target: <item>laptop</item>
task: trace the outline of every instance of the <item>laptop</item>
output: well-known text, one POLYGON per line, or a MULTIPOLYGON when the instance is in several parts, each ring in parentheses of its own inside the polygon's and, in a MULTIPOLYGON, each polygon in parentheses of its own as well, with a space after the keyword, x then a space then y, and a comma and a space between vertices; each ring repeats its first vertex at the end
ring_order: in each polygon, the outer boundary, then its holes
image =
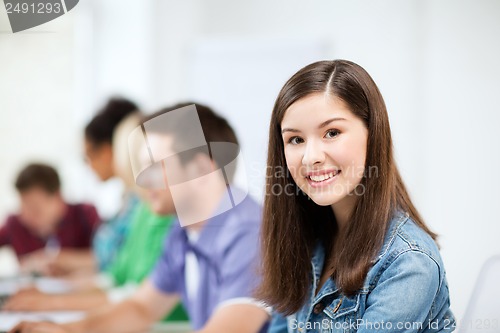
POLYGON ((468 305, 465 312, 462 322, 459 323, 458 330, 461 333, 470 333, 474 332, 489 333, 500 333, 500 282, 500 254, 487 260, 481 270, 468 305))

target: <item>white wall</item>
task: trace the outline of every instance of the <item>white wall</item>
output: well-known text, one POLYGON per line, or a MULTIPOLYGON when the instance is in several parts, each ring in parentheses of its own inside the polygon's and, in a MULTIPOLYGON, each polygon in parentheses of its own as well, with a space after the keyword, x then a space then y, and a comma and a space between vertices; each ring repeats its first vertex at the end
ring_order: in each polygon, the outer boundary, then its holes
POLYGON ((120 201, 121 185, 115 180, 102 185, 83 162, 82 139, 83 127, 111 94, 120 94, 129 97, 143 105, 152 99, 153 53, 148 39, 152 28, 150 24, 153 13, 151 0, 137 4, 134 0, 126 7, 124 1, 99 1, 87 0, 80 3, 69 13, 44 25, 16 34, 10 33, 6 13, 1 9, 0 42, 0 143, 0 217, 15 210, 18 204, 13 182, 19 169, 30 161, 37 160, 52 164, 58 168, 62 177, 64 196, 71 201, 90 201, 97 205, 102 216, 109 217, 116 211, 120 201), (114 11, 121 7, 119 16, 114 11))
MULTIPOLYGON (((73 164, 77 160, 82 160, 77 149, 79 137, 74 136, 77 126, 72 108, 73 68, 75 64, 72 57, 73 41, 73 19, 68 15, 35 30, 16 34, 4 32, 0 33, 0 116, 2 120, 0 124, 0 213, 4 214, 15 208, 17 200, 13 186, 13 182, 18 170, 29 160, 41 160, 55 165, 60 168, 73 164)), ((64 181, 68 174, 63 170, 62 175, 64 181)), ((2 31, 11 27, 2 24, 2 31)), ((1 15, 6 15, 1 10, 1 15)))
POLYGON ((421 179, 423 186, 420 202, 424 215, 442 235, 443 255, 446 261, 453 300, 457 314, 463 313, 465 304, 471 295, 471 289, 481 266, 489 256, 500 253, 498 237, 500 229, 497 207, 500 198, 498 191, 500 184, 500 157, 498 129, 500 118, 498 99, 498 88, 500 84, 500 42, 500 2, 493 1, 442 2, 429 2, 424 19, 426 32, 422 63, 423 90, 420 116, 425 129, 417 138, 422 140, 423 155, 421 179))

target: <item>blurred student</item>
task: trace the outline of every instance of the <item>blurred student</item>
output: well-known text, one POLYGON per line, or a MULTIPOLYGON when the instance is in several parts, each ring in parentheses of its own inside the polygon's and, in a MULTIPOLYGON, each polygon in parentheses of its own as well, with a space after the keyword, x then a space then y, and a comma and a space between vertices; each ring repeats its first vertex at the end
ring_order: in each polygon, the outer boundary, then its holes
POLYGON ((136 121, 140 115, 137 105, 129 100, 115 97, 110 99, 100 112, 89 122, 85 129, 85 156, 91 168, 103 182, 117 176, 124 182, 123 204, 119 212, 112 218, 104 222, 96 233, 93 244, 94 253, 98 271, 104 271, 111 266, 115 259, 121 246, 125 240, 130 230, 130 221, 139 200, 133 184, 126 172, 129 161, 117 161, 116 156, 126 148, 126 140, 116 141, 115 130, 122 121, 128 117, 136 121))
MULTIPOLYGON (((193 330, 201 332, 248 333, 259 332, 264 327, 269 315, 252 297, 252 290, 258 283, 258 244, 261 216, 260 206, 248 196, 234 207, 218 215, 182 228, 178 219, 166 241, 163 253, 153 272, 134 295, 127 300, 91 315, 81 321, 60 325, 49 323, 21 323, 10 332, 137 332, 147 329, 153 323, 171 311, 180 298, 188 312, 193 330)), ((148 191, 152 208, 160 214, 183 213, 202 202, 206 213, 215 212, 227 198, 228 186, 219 171, 227 166, 228 160, 218 154, 210 154, 207 143, 221 142, 238 144, 233 130, 225 119, 215 114, 210 108, 197 104, 196 108, 203 132, 205 146, 188 154, 179 154, 185 142, 176 137, 179 133, 170 129, 179 127, 175 123, 164 126, 152 126, 147 129, 148 153, 168 156, 168 163, 161 159, 152 161, 151 170, 160 171, 149 176, 152 185, 162 185, 148 191), (173 197, 170 187, 179 180, 196 179, 200 181, 182 183, 186 196, 179 201, 173 197), (176 177, 163 178, 166 169, 171 175, 175 172, 176 177), (166 162, 170 167, 163 169, 166 162)), ((151 120, 183 107, 189 104, 184 104, 165 109, 152 116, 151 120)), ((198 133, 188 132, 183 137, 195 137, 198 133)), ((230 181, 235 173, 229 172, 227 176, 230 181)), ((231 186, 234 195, 237 191, 231 186)))
POLYGON ((97 231, 93 240, 91 253, 80 253, 73 251, 62 251, 50 265, 49 270, 51 274, 61 276, 87 273, 92 275, 99 271, 106 271, 114 261, 120 248, 128 234, 130 227, 130 221, 139 202, 139 198, 133 188, 133 184, 120 174, 120 168, 125 169, 116 163, 114 151, 116 147, 114 136, 115 131, 119 124, 128 117, 137 119, 140 115, 136 104, 129 100, 117 97, 112 97, 85 127, 84 136, 85 158, 91 168, 101 181, 106 181, 118 175, 124 183, 123 203, 118 213, 113 217, 103 222, 97 231))
MULTIPOLYGON (((79 290, 63 294, 47 294, 34 289, 22 290, 8 300, 4 306, 3 310, 17 311, 81 310, 90 310, 121 301, 132 294, 140 283, 149 275, 161 253, 163 241, 168 234, 175 221, 172 215, 158 215, 152 212, 148 203, 139 199, 130 212, 129 232, 111 264, 101 272, 97 279, 92 279, 95 283, 79 290)), ((137 113, 132 113, 125 117, 116 127, 113 134, 113 157, 114 173, 122 179, 129 191, 136 191, 134 180, 130 164, 130 159, 128 147, 128 134, 140 124, 141 116, 137 113)), ((179 304, 164 321, 188 321, 187 315, 179 304)), ((173 212, 173 202, 169 202, 167 211, 173 212)))
POLYGON ((38 270, 44 258, 54 257, 61 249, 76 250, 89 253, 93 235, 100 222, 96 209, 92 206, 87 204, 70 204, 65 202, 61 194, 61 183, 57 171, 49 165, 34 163, 28 165, 20 171, 15 182, 15 186, 20 196, 21 209, 19 214, 9 216, 4 224, 0 229, 0 246, 10 245, 20 260, 22 269, 27 271, 38 270))

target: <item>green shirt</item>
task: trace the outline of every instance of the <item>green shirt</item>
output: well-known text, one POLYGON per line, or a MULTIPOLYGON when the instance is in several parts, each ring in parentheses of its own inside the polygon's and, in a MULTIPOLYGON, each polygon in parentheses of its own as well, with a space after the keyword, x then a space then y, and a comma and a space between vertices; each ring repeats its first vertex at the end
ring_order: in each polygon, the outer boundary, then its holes
MULTIPOLYGON (((154 267, 162 251, 164 240, 168 234, 174 221, 174 216, 161 216, 154 214, 146 204, 141 202, 136 207, 134 211, 128 235, 119 251, 115 260, 107 271, 118 287, 129 283, 141 283, 150 273, 154 267)), ((180 303, 170 314, 164 321, 184 321, 189 319, 180 303)))

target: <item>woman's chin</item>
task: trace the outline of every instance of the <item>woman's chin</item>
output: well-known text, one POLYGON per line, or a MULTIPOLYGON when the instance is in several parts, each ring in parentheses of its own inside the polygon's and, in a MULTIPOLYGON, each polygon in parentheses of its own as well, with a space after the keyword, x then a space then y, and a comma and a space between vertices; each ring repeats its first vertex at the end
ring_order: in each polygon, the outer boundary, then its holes
POLYGON ((339 201, 339 197, 331 194, 326 193, 324 194, 319 194, 309 195, 309 198, 318 205, 321 206, 330 206, 339 201))

